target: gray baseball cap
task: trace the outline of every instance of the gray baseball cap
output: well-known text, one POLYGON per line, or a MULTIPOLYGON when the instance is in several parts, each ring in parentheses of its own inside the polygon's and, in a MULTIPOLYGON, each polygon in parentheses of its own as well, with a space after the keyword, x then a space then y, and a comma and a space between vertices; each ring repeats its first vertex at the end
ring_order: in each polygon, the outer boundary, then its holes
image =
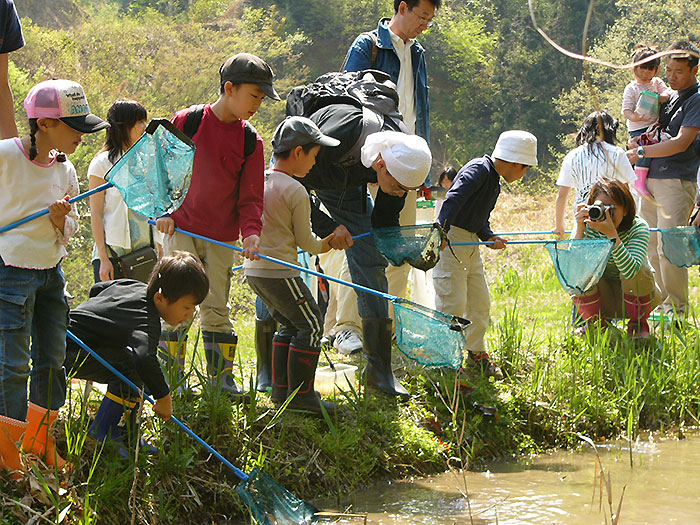
POLYGON ((226 60, 220 69, 220 79, 222 86, 226 81, 230 81, 235 84, 257 84, 264 93, 273 100, 281 100, 279 96, 273 87, 273 72, 269 65, 260 58, 252 54, 246 53, 239 53, 226 60))
POLYGON ((336 147, 340 144, 339 140, 323 134, 317 125, 312 121, 305 117, 294 116, 285 118, 278 127, 272 140, 273 152, 277 153, 291 150, 296 147, 314 143, 324 146, 336 147))

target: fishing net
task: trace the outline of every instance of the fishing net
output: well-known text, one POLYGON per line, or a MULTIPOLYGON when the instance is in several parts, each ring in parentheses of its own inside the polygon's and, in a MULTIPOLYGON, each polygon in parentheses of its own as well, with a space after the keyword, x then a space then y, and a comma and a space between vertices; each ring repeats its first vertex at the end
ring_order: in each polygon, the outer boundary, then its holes
POLYGON ((445 238, 444 230, 437 224, 430 225, 415 225, 375 229, 371 232, 378 250, 393 266, 401 266, 405 262, 418 269, 426 271, 434 267, 439 260, 441 244, 445 238))
POLYGON ((406 356, 422 364, 430 366, 448 366, 458 370, 462 363, 465 344, 464 330, 470 324, 468 320, 445 314, 403 299, 396 299, 393 304, 396 319, 396 334, 398 347, 406 356))
POLYGON ((317 519, 314 515, 319 511, 311 505, 296 497, 263 472, 256 468, 251 471, 247 479, 237 486, 236 491, 248 506, 258 525, 303 525, 315 523, 317 519))
POLYGON ((555 272, 563 288, 572 295, 579 295, 588 291, 599 281, 603 274, 614 245, 611 239, 573 239, 562 241, 554 241, 545 245, 553 261, 555 272))
POLYGON ((662 237, 662 247, 664 256, 673 264, 677 266, 686 268, 691 266, 700 264, 700 229, 693 226, 661 229, 662 237))
POLYGON ((195 148, 193 143, 169 121, 164 119, 154 119, 141 137, 115 164, 107 174, 106 179, 117 188, 130 209, 147 217, 157 217, 174 212, 183 202, 190 186, 195 148))

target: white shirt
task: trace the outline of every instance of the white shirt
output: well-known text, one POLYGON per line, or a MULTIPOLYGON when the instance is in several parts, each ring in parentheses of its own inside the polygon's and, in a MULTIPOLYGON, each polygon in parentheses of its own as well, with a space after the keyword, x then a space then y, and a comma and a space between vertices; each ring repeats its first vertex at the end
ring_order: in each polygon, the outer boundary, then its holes
POLYGON ((400 70, 397 82, 397 88, 399 99, 399 110, 404 118, 404 122, 412 134, 415 134, 416 117, 415 100, 415 89, 412 62, 411 47, 415 40, 411 39, 405 43, 402 38, 389 29, 389 33, 391 37, 392 43, 400 61, 400 70))
MULTIPOLYGON (((119 192, 116 188, 110 187, 104 193, 105 197, 103 213, 103 223, 106 244, 110 246, 123 248, 127 250, 131 249, 131 242, 128 215, 128 209, 119 192)), ((114 164, 108 159, 109 151, 102 151, 95 156, 91 162, 88 169, 88 175, 105 179, 105 176, 114 164)))
MULTIPOLYGON (((75 169, 70 161, 58 162, 54 158, 47 164, 41 164, 30 160, 22 146, 19 138, 0 140, 0 225, 4 226, 44 209, 67 194, 72 197, 78 195, 78 183, 75 169)), ((55 228, 51 222, 48 214, 23 224, 0 235, 0 256, 6 265, 23 268, 38 269, 54 268, 67 253, 65 246, 78 227, 77 215, 73 203, 71 211, 66 217, 63 233, 55 228)))
POLYGON ((571 151, 565 156, 557 182, 558 186, 576 188, 575 205, 587 201, 591 187, 602 178, 616 179, 626 183, 631 184, 635 182, 636 176, 624 150, 606 142, 599 142, 591 148, 588 144, 584 144, 571 151))

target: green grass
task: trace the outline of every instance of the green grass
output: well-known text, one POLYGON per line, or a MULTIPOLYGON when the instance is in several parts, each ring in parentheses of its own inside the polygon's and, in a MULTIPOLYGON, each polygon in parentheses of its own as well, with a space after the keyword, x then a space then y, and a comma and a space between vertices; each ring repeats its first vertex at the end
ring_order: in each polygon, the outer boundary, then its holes
MULTIPOLYGON (((548 448, 578 446, 580 433, 598 441, 622 436, 633 440, 641 430, 675 430, 700 424, 700 345, 694 316, 682 331, 654 326, 654 335, 647 345, 635 344, 624 335, 624 326, 579 337, 571 334, 569 300, 558 284, 546 251, 538 246, 512 246, 503 253, 483 250, 492 298, 492 324, 487 337, 490 350, 505 372, 506 380, 494 383, 473 373, 470 392, 456 392, 453 371, 421 367, 395 351, 394 368, 413 396, 406 405, 365 391, 362 385, 336 398, 340 408, 332 417, 315 419, 291 412, 277 413, 266 394, 255 394, 251 406, 234 405, 221 393, 204 389, 196 397, 175 397, 175 415, 245 472, 258 466, 299 498, 331 501, 379 479, 434 473, 452 466, 476 465, 495 456, 541 452, 548 448)), ((235 492, 236 477, 173 424, 163 424, 145 408, 143 431, 163 452, 160 456, 123 460, 112 447, 100 447, 84 437, 102 396, 94 391, 86 405, 80 391, 73 390, 62 413, 58 434, 59 447, 76 467, 62 482, 60 494, 50 471, 40 469, 33 492, 0 476, 0 523, 23 523, 41 514, 53 522, 62 516, 64 523, 122 523, 131 521, 147 523, 218 522, 248 514, 235 492)), ((239 374, 243 383, 249 385, 255 369, 253 295, 237 275, 232 286, 232 310, 239 341, 239 374)), ((190 330, 190 342, 198 341, 197 350, 188 352, 188 379, 196 388, 205 379, 203 351, 196 321, 190 330)), ((522 219, 502 213, 517 198, 506 195, 495 214, 493 225, 515 230, 522 219)), ((519 196, 516 203, 542 214, 544 199, 519 196)), ((363 359, 330 353, 331 360, 363 366, 363 359)), ((698 272, 691 268, 691 299, 697 302, 698 272)))

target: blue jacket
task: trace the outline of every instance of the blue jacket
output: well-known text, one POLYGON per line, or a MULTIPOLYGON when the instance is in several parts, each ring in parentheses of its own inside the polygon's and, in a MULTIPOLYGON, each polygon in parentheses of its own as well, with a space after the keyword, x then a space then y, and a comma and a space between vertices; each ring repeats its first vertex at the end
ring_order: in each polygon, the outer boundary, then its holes
MULTIPOLYGON (((429 108, 427 73, 424 49, 416 40, 411 47, 412 64, 414 76, 416 116, 416 133, 430 143, 429 108)), ((394 49, 388 25, 390 18, 383 18, 379 21, 377 29, 370 32, 377 37, 378 52, 373 69, 380 70, 390 75, 393 82, 397 83, 400 70, 400 60, 394 49)), ((357 37, 349 49, 344 66, 344 71, 358 71, 370 69, 373 45, 373 39, 366 32, 357 37)))

